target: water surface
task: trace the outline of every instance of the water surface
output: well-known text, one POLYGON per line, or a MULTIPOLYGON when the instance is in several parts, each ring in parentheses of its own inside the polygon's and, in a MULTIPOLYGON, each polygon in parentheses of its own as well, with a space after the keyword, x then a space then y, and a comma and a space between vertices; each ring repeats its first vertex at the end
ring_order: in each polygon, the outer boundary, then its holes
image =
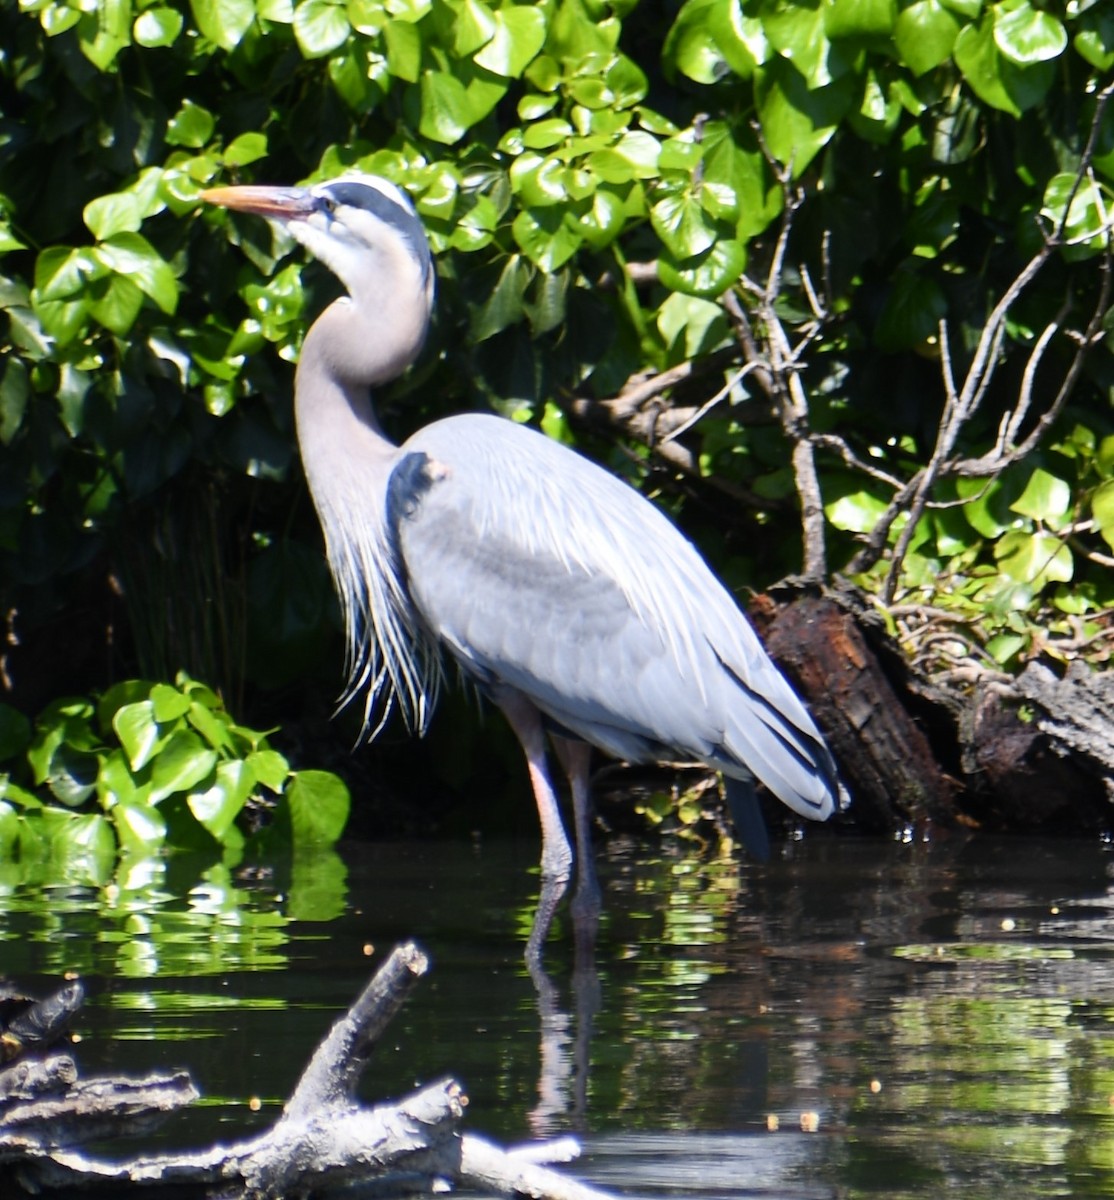
POLYGON ((2 972, 33 991, 66 971, 80 972, 92 994, 79 1022, 84 1072, 188 1066, 206 1099, 162 1133, 162 1145, 188 1146, 236 1135, 274 1119, 313 1047, 393 944, 414 937, 432 956, 433 967, 377 1050, 363 1083, 366 1099, 382 1099, 448 1074, 460 1079, 471 1097, 466 1128, 512 1142, 575 1131, 586 1149, 578 1173, 626 1195, 682 1194, 709 1197, 996 1196, 1104 1196, 1114 1194, 1114 853, 1099 842, 951 838, 922 844, 814 836, 786 845, 764 866, 656 843, 614 842, 600 858, 606 910, 594 956, 577 966, 568 927, 558 926, 547 951, 548 984, 539 991, 521 963, 536 887, 534 843, 354 844, 324 863, 273 864, 242 874, 186 859, 120 876, 110 884, 45 888, 11 870, 0 878, 0 960, 2 972))

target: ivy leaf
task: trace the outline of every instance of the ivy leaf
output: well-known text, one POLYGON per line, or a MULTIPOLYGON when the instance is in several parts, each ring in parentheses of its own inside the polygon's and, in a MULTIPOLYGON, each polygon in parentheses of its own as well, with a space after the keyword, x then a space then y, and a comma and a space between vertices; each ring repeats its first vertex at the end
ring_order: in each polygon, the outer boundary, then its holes
POLYGON ((222 762, 217 766, 213 785, 204 791, 190 793, 186 800, 190 810, 201 824, 219 841, 223 841, 226 834, 250 797, 256 785, 255 775, 248 763, 241 760, 222 762))
POLYGON ((733 237, 720 237, 702 254, 686 259, 676 259, 667 251, 660 256, 658 263, 659 278, 666 287, 694 296, 711 298, 718 296, 736 283, 746 266, 746 249, 743 243, 733 237))
POLYGON ((110 270, 127 277, 165 313, 171 314, 177 309, 178 285, 172 268, 154 249, 147 240, 137 233, 121 233, 112 236, 95 247, 92 253, 110 270))
POLYGON ((715 230, 701 204, 698 195, 687 189, 664 197, 651 207, 650 217, 654 229, 673 257, 677 259, 691 258, 702 253, 714 244, 716 237, 715 230))
POLYGON ((1114 550, 1114 480, 1107 480, 1098 487, 1093 494, 1091 502, 1092 515, 1100 535, 1109 546, 1114 550))
POLYGON ((1068 482, 1055 476, 1041 468, 1035 468, 1023 492, 1010 506, 1011 510, 1055 528, 1060 528, 1070 519, 1072 508, 1072 490, 1068 482))
POLYGON ((1036 10, 1027 3, 1007 11, 1002 7, 994 7, 993 35, 995 43, 1002 54, 1012 62, 1025 66, 1059 57, 1067 47, 1067 33, 1062 23, 1051 13, 1036 10))
POLYGON ((866 38, 887 36, 892 32, 897 18, 897 0, 828 0, 824 7, 824 29, 829 38, 852 37, 866 38))
POLYGON ((853 77, 846 76, 838 82, 822 87, 810 88, 800 73, 782 59, 776 59, 756 73, 756 101, 766 143, 779 162, 792 166, 794 176, 799 176, 815 156, 830 140, 853 102, 853 77))
POLYGON ((420 80, 421 114, 419 128, 422 135, 442 144, 451 145, 460 139, 471 125, 466 115, 470 107, 466 87, 458 78, 444 72, 431 70, 423 73, 420 80))
POLYGON ((189 0, 199 30, 206 38, 225 51, 233 50, 240 42, 251 25, 255 15, 254 0, 189 0))
POLYGON ((387 65, 390 75, 409 83, 417 83, 420 76, 422 49, 421 33, 414 23, 398 20, 393 20, 388 22, 384 28, 383 34, 387 50, 387 65))
POLYGON ((917 0, 898 14, 894 30, 895 45, 901 58, 917 76, 923 75, 948 60, 952 53, 961 25, 957 17, 936 0, 917 0))
POLYGON ((97 282, 92 291, 92 296, 88 310, 93 319, 118 336, 122 337, 127 334, 134 324, 143 305, 143 291, 130 279, 118 273, 97 282))
POLYGON ((1039 589, 1051 582, 1068 582, 1073 578, 1074 561, 1071 549, 1052 533, 1042 531, 1030 532, 1015 530, 1004 534, 994 546, 994 555, 1000 569, 1011 580, 1039 589))
POLYGON ((109 812, 121 849, 145 856, 160 848, 165 842, 167 831, 166 821, 159 809, 149 804, 122 802, 113 806, 109 812))
POLYGON ((723 5, 724 0, 688 0, 682 7, 667 36, 662 51, 663 61, 670 67, 698 83, 710 85, 726 74, 728 65, 710 24, 712 12, 723 5))
POLYGON ((536 210, 527 209, 520 212, 512 224, 512 232, 518 246, 533 263, 543 271, 554 272, 564 265, 580 247, 582 239, 578 232, 570 226, 563 208, 556 207, 536 210))
POLYGON ((478 341, 486 340, 518 321, 523 315, 523 297, 533 275, 532 269, 521 255, 513 254, 508 257, 486 304, 472 312, 471 335, 478 341))
POLYGON ((175 731, 160 749, 152 762, 151 777, 151 802, 156 803, 176 792, 187 792, 201 782, 212 772, 216 762, 216 755, 194 731, 185 729, 175 731))
POLYGON ((215 118, 209 110, 187 99, 168 124, 166 138, 167 144, 196 149, 203 147, 212 136, 215 126, 215 118))
POLYGON ((286 794, 289 804, 292 836, 295 846, 306 847, 331 845, 340 837, 347 822, 350 806, 350 795, 346 786, 338 776, 326 771, 305 770, 296 772, 286 794))
POLYGON ((340 47, 350 35, 351 27, 344 5, 336 0, 304 0, 294 10, 293 27, 296 40, 304 56, 309 59, 324 57, 340 47))
POLYGON ((184 23, 183 15, 170 7, 157 6, 145 10, 136 19, 133 26, 133 36, 138 44, 149 48, 166 47, 172 45, 181 33, 184 23))
POLYGON ((148 699, 122 705, 112 717, 112 725, 128 758, 128 762, 133 772, 141 770, 153 757, 165 740, 154 716, 152 702, 148 699))
POLYGON ((489 41, 473 57, 477 65, 495 74, 512 79, 518 79, 541 50, 545 40, 547 18, 540 7, 515 6, 493 12, 494 31, 489 41))

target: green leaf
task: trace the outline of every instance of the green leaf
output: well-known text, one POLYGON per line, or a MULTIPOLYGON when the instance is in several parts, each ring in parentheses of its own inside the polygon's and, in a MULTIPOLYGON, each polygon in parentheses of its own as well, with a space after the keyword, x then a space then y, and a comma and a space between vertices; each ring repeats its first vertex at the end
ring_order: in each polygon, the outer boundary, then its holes
POLYGON ((422 49, 421 33, 417 25, 406 21, 394 20, 388 22, 384 29, 384 37, 387 49, 387 58, 388 70, 391 75, 409 83, 417 83, 420 76, 422 49))
POLYGON ((746 247, 735 238, 721 237, 704 253, 685 259, 676 259, 667 251, 659 257, 658 268, 659 279, 666 287, 695 296, 711 298, 718 296, 737 282, 746 265, 746 247))
POLYGON ((1086 11, 1072 27, 1076 30, 1072 42, 1074 49, 1086 62, 1100 72, 1109 72, 1114 66, 1114 12, 1109 5, 1095 5, 1086 11))
POLYGON ((107 329, 121 337, 127 334, 132 327, 142 307, 143 294, 137 285, 123 275, 114 275, 98 282, 94 288, 89 306, 89 314, 107 329))
POLYGON ((472 312, 471 335, 477 341, 482 341, 493 336, 521 319, 524 313, 523 298, 534 272, 521 255, 513 254, 506 258, 503 268, 486 304, 472 312))
POLYGON ((494 31, 489 41, 474 56, 474 61, 481 67, 503 77, 517 79, 541 50, 545 40, 547 18, 540 7, 514 6, 493 12, 494 31))
POLYGON ((96 239, 102 240, 120 232, 136 232, 141 226, 143 214, 139 197, 132 193, 122 192, 99 197, 89 202, 83 211, 84 222, 96 239))
POLYGON ((239 136, 232 141, 222 154, 223 161, 228 166, 236 167, 248 165, 265 157, 268 152, 267 134, 256 132, 249 132, 239 136))
POLYGON ((112 236, 95 247, 92 253, 108 268, 128 278, 166 313, 171 314, 177 309, 178 285, 172 268, 139 233, 120 233, 112 236))
POLYGON ((865 490, 857 490, 843 495, 825 505, 825 513, 829 521, 835 528, 848 532, 863 534, 871 532, 887 508, 887 504, 885 500, 865 490))
POLYGON ((153 718, 161 725, 174 722, 188 713, 193 703, 192 699, 178 688, 162 683, 153 685, 150 691, 150 697, 153 718))
POLYGON ((246 761, 258 783, 277 793, 281 792, 285 786, 290 772, 289 763, 283 755, 274 750, 260 749, 249 754, 246 761))
POLYGON ((766 143, 777 160, 791 166, 794 176, 799 176, 817 154, 831 139, 854 99, 853 79, 848 77, 824 87, 809 88, 801 74, 783 59, 776 59, 756 73, 756 101, 766 143))
POLYGON ((1107 480, 1096 489, 1091 498, 1092 515, 1099 533, 1109 547, 1114 548, 1114 480, 1107 480))
POLYGON ((350 809, 350 795, 344 782, 337 776, 329 772, 314 770, 297 771, 286 793, 289 802, 292 835, 295 847, 331 846, 343 833, 350 809))
POLYGON ((1043 531, 1031 532, 1016 530, 1005 533, 994 546, 994 554, 1001 571, 1012 580, 1039 589, 1052 582, 1068 582, 1073 578, 1074 560, 1070 548, 1054 535, 1043 531))
POLYGON ((147 855, 162 847, 166 841, 167 829, 165 818, 158 809, 148 804, 118 803, 109 812, 122 851, 147 855))
POLYGON ((565 264, 580 247, 582 240, 578 232, 566 220, 563 208, 544 208, 522 210, 512 223, 512 232, 518 246, 535 265, 544 271, 553 272, 565 264))
POLYGON ((7 361, 0 376, 0 444, 10 445, 22 426, 31 394, 31 389, 27 367, 21 359, 13 355, 7 361))
POLYGON ((117 54, 129 45, 131 40, 131 0, 100 0, 94 12, 87 12, 77 24, 78 40, 82 52, 99 71, 107 72, 113 64, 117 54))
POLYGON ((917 0, 898 14, 894 31, 895 44, 902 60, 919 77, 948 60, 952 54, 961 25, 957 17, 936 0, 917 0))
POLYGON ((712 246, 716 239, 714 226, 703 209, 698 195, 687 189, 664 197, 651 207, 650 217, 654 229, 671 254, 677 259, 690 258, 700 254, 712 246))
POLYGON ((151 778, 151 802, 156 803, 175 792, 187 792, 206 778, 213 769, 217 761, 215 752, 208 747, 193 730, 176 730, 159 750, 152 761, 151 778))
POLYGON ((453 18, 451 27, 453 38, 452 48, 454 54, 458 59, 472 56, 495 36, 496 20, 491 10, 483 0, 452 0, 453 18))
POLYGON ((824 25, 827 36, 831 38, 855 37, 864 38, 885 37, 893 31, 897 17, 897 0, 827 0, 824 9, 824 25))
POLYGON ((152 702, 148 699, 120 706, 112 717, 112 725, 128 758, 132 771, 139 771, 150 761, 165 740, 154 717, 152 702))
POLYGON ((666 64, 698 83, 708 85, 716 83, 727 71, 726 58, 710 25, 710 16, 725 0, 687 0, 669 31, 664 44, 662 55, 666 64))
POLYGON ((1062 172, 1053 176, 1045 190, 1041 211, 1050 221, 1054 230, 1059 231, 1062 226, 1063 235, 1070 242, 1096 253, 1105 251, 1107 247, 1108 223, 1114 197, 1092 177, 1079 180, 1072 172, 1062 172))
POLYGON ((232 50, 238 45, 253 22, 255 15, 254 0, 189 0, 199 30, 205 37, 225 51, 232 50))
POLYGON ((1021 67, 1058 58, 1066 48, 1068 39, 1066 30, 1060 21, 1050 13, 1034 9, 1026 2, 1008 10, 1003 6, 994 8, 993 34, 995 43, 1004 56, 1021 67))
POLYGON ((758 17, 745 15, 742 0, 718 0, 706 10, 708 27, 723 57, 732 70, 740 77, 750 79, 756 66, 763 64, 769 58, 770 50, 762 23, 758 17))
POLYGON ((1072 490, 1068 483, 1041 468, 1036 468, 1031 474, 1023 492, 1010 506, 1011 510, 1049 525, 1054 528, 1060 528, 1070 519, 1072 508, 1072 490))
POLYGON ((116 841, 110 822, 101 814, 74 815, 76 814, 52 814, 45 823, 49 834, 51 856, 63 860, 67 873, 73 878, 94 884, 107 882, 116 859, 116 841))
POLYGON ((994 21, 987 15, 979 24, 965 26, 957 37, 954 49, 954 58, 966 81, 979 98, 993 107, 1017 116, 1043 99, 1055 78, 1055 64, 1050 60, 1038 60, 1027 66, 1019 66, 1001 53, 996 42, 994 21))
POLYGON ((330 54, 344 44, 351 31, 351 27, 343 0, 304 0, 294 9, 293 26, 295 37, 304 56, 309 59, 323 57, 330 54))
POLYGON ((191 793, 187 799, 190 810, 201 824, 219 841, 223 840, 225 835, 251 795, 256 785, 256 778, 250 766, 245 761, 229 761, 217 765, 215 783, 204 791, 191 793))
POLYGON ((172 45, 181 33, 184 23, 182 14, 169 7, 157 6, 145 10, 136 19, 133 26, 133 36, 138 44, 150 48, 164 47, 172 45))
POLYGON ((460 139, 472 124, 468 115, 470 105, 465 85, 452 75, 439 71, 427 71, 422 74, 420 83, 421 113, 419 128, 422 135, 442 144, 451 145, 460 139))
POLYGON ((166 134, 167 144, 195 149, 203 148, 212 136, 215 126, 215 118, 209 110, 187 99, 169 123, 166 134))

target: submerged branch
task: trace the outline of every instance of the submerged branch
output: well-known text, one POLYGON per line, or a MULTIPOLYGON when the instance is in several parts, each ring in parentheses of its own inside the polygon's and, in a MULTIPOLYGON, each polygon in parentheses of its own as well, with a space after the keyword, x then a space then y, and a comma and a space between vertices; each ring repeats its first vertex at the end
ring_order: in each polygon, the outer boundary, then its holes
MULTIPOLYGON (((14 1163, 18 1181, 32 1193, 114 1185, 116 1189, 189 1185, 197 1195, 250 1200, 275 1200, 296 1195, 324 1195, 370 1184, 396 1191, 442 1192, 449 1185, 548 1200, 607 1200, 605 1194, 559 1175, 544 1164, 573 1158, 579 1149, 570 1139, 508 1151, 458 1130, 468 1099, 459 1084, 448 1078, 419 1089, 393 1103, 364 1108, 354 1094, 372 1047, 428 967, 428 959, 415 944, 397 946, 348 1011, 338 1019, 313 1056, 278 1121, 262 1134, 229 1144, 216 1144, 198 1152, 106 1159, 75 1149, 88 1138, 79 1119, 74 1133, 59 1137, 56 1122, 24 1123, 17 1132, 6 1127, 0 1115, 0 1162, 14 1163)), ((106 1092, 133 1110, 138 1103, 124 1085, 142 1086, 156 1096, 168 1081, 133 1081, 109 1079, 67 1085, 106 1092)), ((172 1076, 171 1108, 197 1096, 186 1075, 172 1076)), ((127 1130, 120 1126, 106 1130, 103 1123, 89 1124, 94 1138, 127 1130)))

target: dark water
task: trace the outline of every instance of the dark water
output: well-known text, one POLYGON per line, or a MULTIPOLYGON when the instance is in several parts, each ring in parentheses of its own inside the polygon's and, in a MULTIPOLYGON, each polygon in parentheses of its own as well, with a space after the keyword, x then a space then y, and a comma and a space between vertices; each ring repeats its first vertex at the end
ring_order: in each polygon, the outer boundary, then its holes
POLYGON ((558 928, 546 956, 552 989, 540 997, 520 962, 533 901, 535 843, 346 846, 341 859, 276 867, 248 877, 178 859, 161 871, 138 867, 108 887, 43 888, 21 881, 17 867, 0 871, 0 971, 32 990, 65 971, 79 971, 91 991, 77 1048, 84 1072, 189 1066, 206 1100, 167 1129, 162 1144, 186 1146, 234 1136, 273 1119, 315 1044, 392 944, 413 937, 432 955, 433 967, 377 1050, 363 1084, 366 1098, 384 1098, 448 1074, 462 1081, 470 1097, 466 1128, 509 1142, 575 1131, 586 1149, 575 1172, 625 1195, 683 1194, 704 1197, 899 1197, 1104 1196, 1114 1194, 1114 851, 1100 843, 945 839, 927 845, 818 837, 790 844, 768 865, 754 865, 658 845, 615 844, 600 861, 606 911, 592 969, 574 971, 570 934, 558 928))

